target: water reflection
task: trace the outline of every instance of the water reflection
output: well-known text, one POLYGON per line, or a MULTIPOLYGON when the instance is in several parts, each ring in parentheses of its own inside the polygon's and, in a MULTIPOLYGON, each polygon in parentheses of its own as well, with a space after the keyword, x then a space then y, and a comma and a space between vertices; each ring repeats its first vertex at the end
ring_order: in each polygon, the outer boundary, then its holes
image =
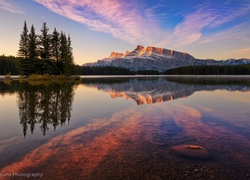
MULTIPOLYGON (((111 98, 122 98, 131 99, 136 102, 137 105, 159 103, 187 97, 198 91, 212 91, 216 90, 239 91, 245 92, 250 90, 250 86, 249 79, 236 79, 231 78, 229 79, 225 78, 221 79, 217 78, 201 78, 197 79, 191 78, 161 77, 154 77, 140 78, 137 77, 133 78, 96 78, 92 79, 90 78, 82 80, 82 84, 86 87, 91 87, 109 93, 111 98)), ((28 83, 18 83, 17 81, 13 81, 8 84, 1 82, 0 91, 2 95, 17 93, 17 98, 19 113, 20 124, 21 124, 23 131, 23 135, 26 136, 28 131, 30 131, 32 135, 36 126, 39 127, 44 136, 48 130, 50 126, 56 130, 57 126, 61 126, 70 121, 74 91, 74 83, 57 83, 32 85, 28 83)))
POLYGON ((62 126, 65 122, 69 122, 71 117, 72 104, 74 93, 73 88, 73 84, 69 83, 57 84, 59 83, 54 83, 46 85, 36 85, 34 86, 27 83, 22 83, 19 88, 17 97, 19 112, 20 123, 23 129, 24 137, 26 135, 29 128, 32 135, 36 126, 40 125, 40 129, 43 135, 46 135, 46 133, 49 129, 49 125, 53 125, 54 131, 58 125, 62 126))
POLYGON ((247 179, 250 173, 249 112, 250 103, 249 99, 250 91, 249 80, 240 80, 236 82, 222 80, 188 79, 162 78, 125 78, 83 79, 82 84, 75 89, 72 84, 55 84, 39 86, 34 86, 23 84, 11 90, 17 94, 20 119, 25 133, 34 131, 36 125, 46 132, 48 127, 55 128, 59 125, 66 123, 72 118, 70 128, 64 131, 58 130, 45 136, 32 135, 25 138, 10 137, 0 140, 1 147, 0 152, 0 173, 25 172, 38 172, 43 174, 45 179, 190 179, 247 179), (193 159, 186 159, 175 156, 170 150, 173 145, 187 144, 197 144, 208 149, 212 155, 212 159, 208 161, 193 159), (88 115, 92 110, 97 116, 88 115), (72 110, 73 96, 74 98, 74 112, 72 110), (91 107, 90 102, 96 102, 91 107), (121 105, 120 109, 113 107, 121 105), (169 101, 171 96, 174 101, 169 101), (99 113, 104 109, 105 113, 99 113), (128 102, 125 98, 132 100, 128 102), (157 102, 157 98, 162 100, 157 102))
POLYGON ((17 92, 18 88, 19 90, 20 83, 17 81, 10 81, 8 82, 4 81, 0 81, 0 93, 2 96, 7 95, 12 95, 17 92))
POLYGON ((157 78, 137 78, 123 79, 118 80, 114 81, 110 80, 109 83, 100 81, 102 79, 90 79, 86 82, 84 82, 85 86, 90 87, 94 87, 110 94, 111 98, 119 98, 123 97, 127 99, 133 99, 138 105, 145 104, 150 104, 163 102, 180 98, 184 98, 193 94, 194 92, 206 90, 207 91, 221 90, 236 91, 250 91, 250 84, 248 79, 243 79, 238 80, 232 79, 221 79, 209 78, 205 79, 203 78, 199 79, 187 78, 178 78, 174 77, 162 78, 157 78))

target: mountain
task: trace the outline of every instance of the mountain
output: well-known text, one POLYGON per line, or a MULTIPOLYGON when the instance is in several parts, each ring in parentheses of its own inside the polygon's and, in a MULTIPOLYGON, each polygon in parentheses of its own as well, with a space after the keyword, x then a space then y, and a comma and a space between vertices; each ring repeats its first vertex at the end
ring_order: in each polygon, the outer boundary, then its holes
POLYGON ((111 66, 127 68, 132 71, 143 70, 155 70, 161 72, 170 69, 178 67, 188 66, 207 65, 233 65, 246 64, 250 63, 250 59, 245 58, 236 60, 237 59, 222 60, 218 60, 208 59, 204 60, 198 59, 189 54, 184 52, 180 52, 172 50, 150 46, 146 47, 146 48, 139 44, 132 52, 127 51, 126 53, 112 52, 109 57, 101 59, 96 62, 83 64, 83 66, 111 66))

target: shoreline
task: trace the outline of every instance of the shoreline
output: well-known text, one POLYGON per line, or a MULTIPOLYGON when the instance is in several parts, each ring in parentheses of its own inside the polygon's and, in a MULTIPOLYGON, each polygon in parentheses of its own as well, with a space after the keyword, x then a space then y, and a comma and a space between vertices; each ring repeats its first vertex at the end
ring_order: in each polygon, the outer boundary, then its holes
POLYGON ((250 78, 250 75, 78 75, 82 78, 80 79, 89 78, 102 78, 115 77, 113 78, 119 77, 117 78, 122 77, 179 77, 188 78, 192 77, 199 78, 199 77, 204 78, 202 77, 209 78, 234 78, 232 77, 241 78, 250 78))
MULTIPOLYGON (((91 78, 119 78, 126 77, 124 78, 131 77, 172 77, 189 78, 250 78, 250 75, 141 75, 137 74, 135 75, 76 75, 74 76, 78 76, 82 79, 91 78)), ((10 77, 12 78, 5 78, 4 75, 0 75, 0 81, 9 80, 19 80, 20 75, 14 75, 10 77)), ((50 78, 53 79, 53 78, 54 77, 50 78)), ((72 77, 74 77, 73 75, 72 77)))

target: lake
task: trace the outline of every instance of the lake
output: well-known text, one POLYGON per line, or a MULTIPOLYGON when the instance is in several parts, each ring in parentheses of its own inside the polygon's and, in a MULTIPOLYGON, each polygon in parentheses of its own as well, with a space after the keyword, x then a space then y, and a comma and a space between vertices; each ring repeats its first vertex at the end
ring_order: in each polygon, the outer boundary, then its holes
MULTIPOLYGON (((208 76, 200 77, 157 76, 147 77, 134 76, 128 77, 84 77, 77 83, 54 83, 50 84, 0 81, 0 133, 0 179, 23 179, 32 178, 55 179, 250 179, 250 77, 212 77, 208 76), (197 145, 208 150, 210 158, 183 157, 173 151, 173 147, 181 145, 197 145)), ((193 149, 194 153, 200 151, 193 149)))

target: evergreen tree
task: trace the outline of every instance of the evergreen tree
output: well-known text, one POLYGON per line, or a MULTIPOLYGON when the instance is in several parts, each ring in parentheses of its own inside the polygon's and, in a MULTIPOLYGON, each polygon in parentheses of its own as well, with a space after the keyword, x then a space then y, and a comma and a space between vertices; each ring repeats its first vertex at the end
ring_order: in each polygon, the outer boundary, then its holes
POLYGON ((20 36, 21 38, 19 44, 18 56, 23 58, 27 58, 29 53, 27 52, 29 52, 28 47, 28 40, 29 42, 28 34, 28 30, 27 25, 25 20, 23 30, 20 36))
POLYGON ((64 64, 66 57, 67 59, 67 53, 68 55, 67 51, 68 51, 67 43, 67 39, 64 33, 61 31, 60 38, 60 46, 59 51, 60 49, 60 59, 64 64))
POLYGON ((73 71, 74 60, 73 59, 73 54, 72 50, 73 50, 71 46, 71 39, 69 34, 66 42, 67 44, 67 53, 64 66, 64 73, 67 75, 71 75, 73 71))
POLYGON ((31 29, 28 37, 28 48, 29 52, 28 50, 29 54, 28 56, 30 59, 34 59, 33 60, 37 58, 38 54, 37 43, 38 45, 37 36, 35 33, 35 29, 33 25, 32 24, 31 29))
POLYGON ((56 29, 55 27, 54 29, 51 40, 52 50, 52 59, 56 61, 57 62, 59 62, 59 58, 60 42, 60 35, 56 29))
POLYGON ((68 56, 70 60, 70 63, 73 64, 74 64, 73 49, 71 43, 72 45, 71 40, 71 39, 70 35, 68 35, 67 44, 68 42, 67 46, 68 50, 67 49, 68 53, 68 56))
POLYGON ((39 49, 40 55, 43 60, 49 60, 50 58, 50 53, 51 55, 50 48, 50 35, 48 33, 49 29, 46 24, 45 22, 44 22, 42 27, 40 31, 41 31, 41 35, 37 36, 39 37, 39 49))
POLYGON ((60 49, 59 47, 60 53, 60 61, 62 65, 61 70, 60 68, 61 73, 65 74, 67 70, 66 70, 68 66, 68 54, 67 50, 68 52, 67 40, 66 35, 62 32, 61 31, 60 38, 60 49))

